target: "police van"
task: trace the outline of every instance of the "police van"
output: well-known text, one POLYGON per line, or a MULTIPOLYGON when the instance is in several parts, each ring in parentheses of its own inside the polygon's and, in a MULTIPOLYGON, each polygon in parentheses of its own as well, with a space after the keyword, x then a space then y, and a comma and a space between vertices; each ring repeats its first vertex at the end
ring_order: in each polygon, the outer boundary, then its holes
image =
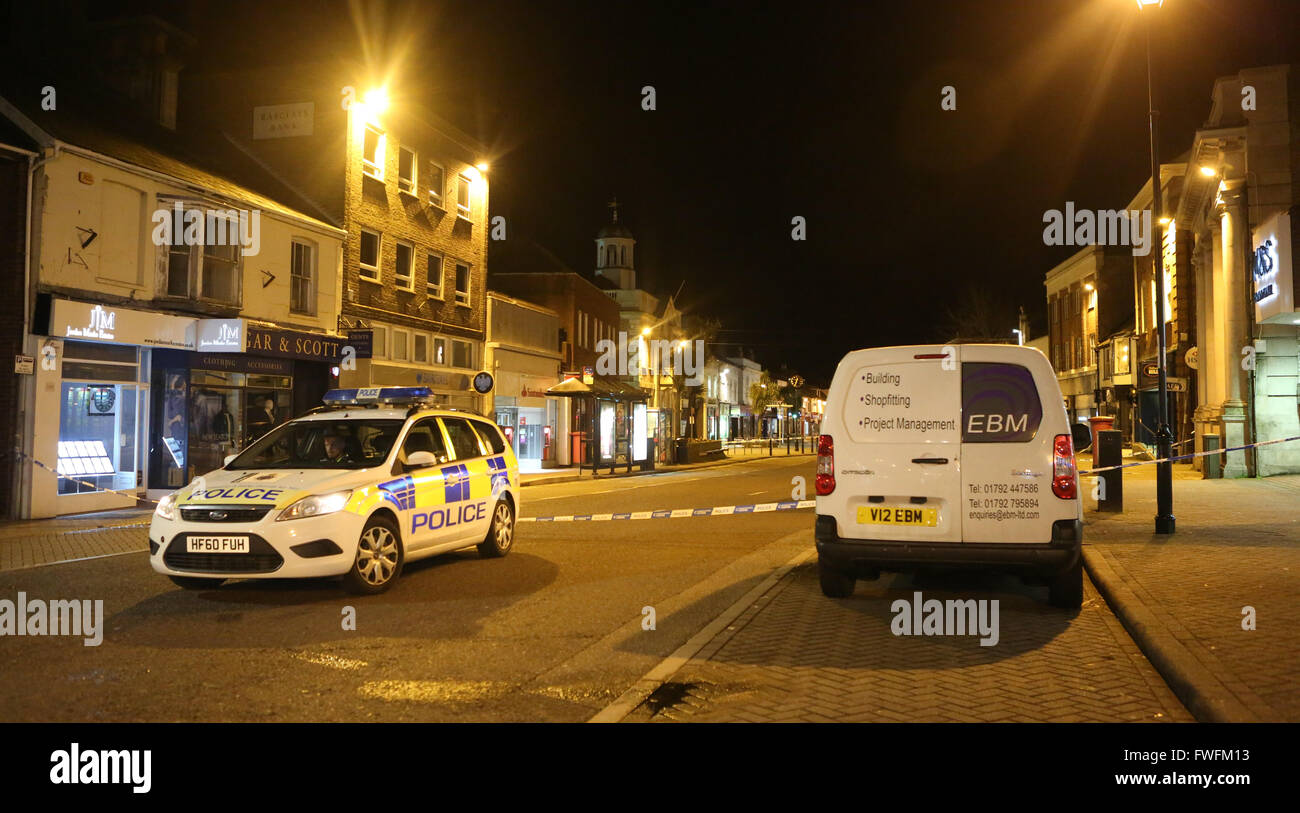
POLYGON ((934 565, 983 566, 1017 571, 1047 582, 1051 604, 1077 609, 1082 602, 1082 512, 1071 434, 1057 379, 1048 359, 1037 349, 1010 345, 966 344, 875 348, 850 352, 839 364, 830 388, 817 453, 815 536, 823 594, 832 597, 851 596, 857 579, 876 579, 882 571, 902 571, 934 565))
POLYGON ((520 504, 518 462, 497 426, 476 414, 435 407, 430 390, 421 386, 331 390, 324 396, 324 405, 267 433, 215 470, 159 501, 148 535, 152 568, 185 589, 211 589, 227 579, 341 577, 351 592, 373 595, 389 588, 407 562, 475 545, 483 557, 504 557, 512 547, 520 504))

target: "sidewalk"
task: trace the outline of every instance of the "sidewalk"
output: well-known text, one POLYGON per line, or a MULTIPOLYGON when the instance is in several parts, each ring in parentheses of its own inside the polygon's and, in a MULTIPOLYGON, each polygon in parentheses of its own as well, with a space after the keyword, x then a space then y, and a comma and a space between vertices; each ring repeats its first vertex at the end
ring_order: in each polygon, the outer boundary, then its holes
POLYGON ((1176 471, 1173 498, 1176 533, 1167 537, 1154 535, 1155 497, 1154 465, 1125 471, 1123 514, 1096 513, 1086 498, 1085 563, 1092 578, 1139 645, 1190 710, 1202 721, 1300 721, 1300 476, 1229 480, 1188 479, 1193 473, 1176 471), (1243 608, 1254 607, 1257 629, 1243 630, 1243 608))
MULTIPOLYGON (((586 468, 579 474, 577 468, 570 468, 521 474, 521 486, 528 486, 631 477, 669 472, 703 469, 768 458, 767 447, 760 450, 756 449, 748 453, 729 450, 727 458, 688 464, 657 465, 654 469, 642 471, 634 464, 632 471, 628 473, 626 464, 618 464, 611 475, 609 466, 603 466, 596 472, 586 468)), ((792 446, 788 454, 784 446, 774 447, 771 458, 794 458, 815 456, 815 451, 805 442, 804 451, 800 452, 797 445, 792 446)))

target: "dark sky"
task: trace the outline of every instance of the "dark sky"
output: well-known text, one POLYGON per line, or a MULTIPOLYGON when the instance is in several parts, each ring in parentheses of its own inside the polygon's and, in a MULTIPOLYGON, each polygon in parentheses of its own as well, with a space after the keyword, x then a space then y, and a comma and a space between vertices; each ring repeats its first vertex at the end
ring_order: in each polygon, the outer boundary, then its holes
MULTIPOLYGON (((1079 208, 1123 208, 1149 175, 1143 21, 1133 0, 996 0, 765 4, 488 2, 367 4, 208 2, 186 4, 208 60, 290 61, 333 48, 368 53, 376 68, 401 68, 405 88, 491 144, 492 211, 507 218, 511 239, 533 238, 580 271, 592 270, 594 233, 609 215, 604 203, 615 193, 636 236, 641 287, 670 294, 682 286, 682 306, 721 318, 730 338, 752 345, 761 360, 824 379, 849 348, 944 339, 943 316, 967 299, 971 285, 996 290, 1011 314, 1022 303, 1045 330, 1043 273, 1076 249, 1043 246, 1043 212, 1073 199, 1079 208), (957 111, 940 110, 940 88, 956 87, 957 111), (807 241, 791 240, 791 217, 807 218, 807 241), (656 89, 657 110, 641 110, 641 87, 656 89)), ((1165 0, 1154 29, 1163 157, 1171 161, 1189 147, 1195 129, 1208 115, 1213 78, 1250 66, 1300 61, 1300 3, 1293 0, 1165 0)))

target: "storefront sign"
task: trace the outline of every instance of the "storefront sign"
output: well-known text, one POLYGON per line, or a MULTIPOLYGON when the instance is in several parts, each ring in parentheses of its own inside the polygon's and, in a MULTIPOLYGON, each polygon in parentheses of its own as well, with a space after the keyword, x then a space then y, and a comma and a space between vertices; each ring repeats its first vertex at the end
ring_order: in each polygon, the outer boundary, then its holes
POLYGON ((142 311, 106 305, 54 299, 51 308, 49 335, 60 338, 120 344, 195 349, 196 319, 142 311))
POLYGON ((253 325, 246 323, 246 336, 245 353, 333 363, 339 362, 343 357, 343 348, 348 345, 348 340, 340 337, 289 331, 253 325))
POLYGON ((197 350, 201 352, 245 352, 246 332, 243 319, 200 319, 197 326, 197 350))
POLYGON ((1252 288, 1257 322, 1289 323, 1294 319, 1296 311, 1294 280, 1292 265, 1292 228, 1290 214, 1280 212, 1267 219, 1255 230, 1251 266, 1252 288))
POLYGON ((313 135, 314 125, 314 102, 309 102, 254 107, 253 113, 253 139, 266 139, 313 135))
POLYGON ((292 375, 293 367, 291 360, 223 353, 195 353, 190 355, 190 368, 226 372, 238 372, 274 375, 292 375))
POLYGON ((350 329, 346 331, 347 339, 347 345, 353 347, 356 358, 365 359, 371 358, 373 354, 372 346, 373 344, 373 330, 369 329, 350 329))
POLYGON ((477 393, 485 395, 492 391, 495 382, 493 376, 488 371, 483 371, 474 376, 472 384, 473 388, 477 393))

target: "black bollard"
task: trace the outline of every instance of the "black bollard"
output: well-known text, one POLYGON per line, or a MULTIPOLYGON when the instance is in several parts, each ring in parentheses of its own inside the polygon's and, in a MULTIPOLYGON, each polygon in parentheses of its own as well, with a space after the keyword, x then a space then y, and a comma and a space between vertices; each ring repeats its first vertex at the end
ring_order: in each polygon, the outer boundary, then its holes
MULTIPOLYGON (((1097 449, 1094 458, 1094 469, 1122 465, 1122 433, 1117 430, 1102 430, 1097 433, 1097 449)), ((1097 510, 1108 512, 1123 512, 1123 492, 1122 469, 1115 469, 1101 473, 1101 490, 1097 510)))

